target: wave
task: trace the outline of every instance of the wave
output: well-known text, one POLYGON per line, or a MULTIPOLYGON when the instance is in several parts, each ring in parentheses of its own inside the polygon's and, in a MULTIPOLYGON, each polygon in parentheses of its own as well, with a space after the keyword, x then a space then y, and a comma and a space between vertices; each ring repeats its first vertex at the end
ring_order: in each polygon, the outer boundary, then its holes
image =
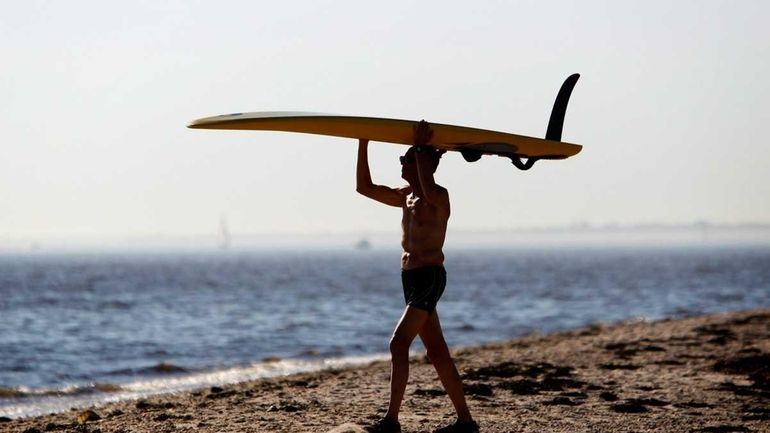
POLYGON ((164 362, 161 362, 152 366, 133 369, 122 369, 109 371, 104 374, 110 376, 136 376, 159 375, 164 375, 185 373, 189 373, 191 370, 187 368, 173 364, 164 362))
POLYGON ((263 378, 284 376, 297 373, 347 367, 390 358, 385 354, 306 360, 273 359, 244 366, 202 372, 180 373, 149 378, 123 384, 93 383, 87 385, 45 389, 29 389, 24 387, 0 388, 0 416, 12 418, 20 418, 67 411, 71 408, 82 408, 120 401, 138 399, 160 394, 188 391, 214 386, 219 386, 249 381, 263 378))
POLYGON ((100 393, 108 393, 119 392, 123 390, 122 386, 118 384, 106 383, 92 383, 84 385, 72 385, 56 388, 43 388, 33 389, 22 386, 16 387, 0 387, 0 399, 23 399, 33 397, 62 396, 73 396, 100 393))

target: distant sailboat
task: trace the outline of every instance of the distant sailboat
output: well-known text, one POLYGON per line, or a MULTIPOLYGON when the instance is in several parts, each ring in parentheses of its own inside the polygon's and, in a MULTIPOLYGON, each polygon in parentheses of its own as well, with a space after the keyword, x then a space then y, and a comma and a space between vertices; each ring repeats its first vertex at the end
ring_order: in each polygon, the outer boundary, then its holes
POLYGON ((226 219, 223 215, 220 219, 219 248, 225 250, 230 248, 231 244, 231 236, 226 219))
POLYGON ((360 240, 354 245, 355 249, 362 250, 368 250, 371 248, 371 244, 368 239, 364 238, 360 240))

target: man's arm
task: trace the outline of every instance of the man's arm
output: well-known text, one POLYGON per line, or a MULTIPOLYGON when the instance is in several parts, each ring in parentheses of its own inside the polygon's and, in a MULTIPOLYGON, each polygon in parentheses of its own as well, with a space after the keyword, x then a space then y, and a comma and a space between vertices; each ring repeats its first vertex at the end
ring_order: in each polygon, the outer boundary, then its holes
POLYGON ((357 162, 356 191, 365 196, 385 204, 396 207, 402 207, 405 200, 404 194, 399 190, 384 186, 372 184, 371 176, 368 161, 368 139, 359 139, 358 155, 357 162))
POLYGON ((430 153, 436 152, 436 150, 426 145, 432 137, 433 132, 428 123, 423 120, 414 128, 414 142, 417 147, 415 155, 419 180, 423 195, 427 202, 433 205, 438 205, 446 201, 447 197, 447 191, 443 188, 436 185, 433 174, 433 157, 430 153))

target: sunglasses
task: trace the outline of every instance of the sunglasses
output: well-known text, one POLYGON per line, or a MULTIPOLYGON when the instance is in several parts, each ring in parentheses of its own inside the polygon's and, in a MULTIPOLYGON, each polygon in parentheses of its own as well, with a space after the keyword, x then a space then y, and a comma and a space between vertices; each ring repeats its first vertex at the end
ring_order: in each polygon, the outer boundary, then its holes
POLYGON ((400 156, 399 158, 401 165, 410 164, 414 163, 415 161, 415 159, 413 155, 408 155, 410 156, 400 156))

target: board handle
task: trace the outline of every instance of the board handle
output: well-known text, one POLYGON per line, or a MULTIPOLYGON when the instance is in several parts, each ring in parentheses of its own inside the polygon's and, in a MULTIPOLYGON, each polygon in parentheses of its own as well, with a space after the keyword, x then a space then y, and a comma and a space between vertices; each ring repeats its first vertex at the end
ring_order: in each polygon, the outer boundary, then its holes
POLYGON ((529 170, 540 158, 534 157, 527 158, 526 162, 522 161, 521 157, 515 156, 509 156, 514 166, 523 171, 529 170))

